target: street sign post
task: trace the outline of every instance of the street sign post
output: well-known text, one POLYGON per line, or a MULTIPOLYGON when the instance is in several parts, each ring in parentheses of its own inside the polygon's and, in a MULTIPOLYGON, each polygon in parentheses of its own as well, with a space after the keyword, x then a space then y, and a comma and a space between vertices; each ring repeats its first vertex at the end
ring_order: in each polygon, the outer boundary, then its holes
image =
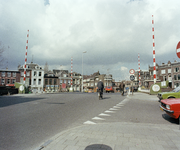
POLYGON ((135 72, 135 70, 134 69, 130 69, 129 72, 130 74, 134 74, 135 72))
POLYGON ((177 45, 176 49, 176 53, 179 59, 180 57, 180 40, 179 43, 177 45))
POLYGON ((130 75, 130 79, 132 82, 131 81, 132 87, 131 85, 132 89, 132 96, 133 94, 133 82, 135 78, 135 76, 134 75, 130 75))
POLYGON ((135 76, 133 75, 132 76, 131 74, 130 79, 132 82, 135 78, 135 76))

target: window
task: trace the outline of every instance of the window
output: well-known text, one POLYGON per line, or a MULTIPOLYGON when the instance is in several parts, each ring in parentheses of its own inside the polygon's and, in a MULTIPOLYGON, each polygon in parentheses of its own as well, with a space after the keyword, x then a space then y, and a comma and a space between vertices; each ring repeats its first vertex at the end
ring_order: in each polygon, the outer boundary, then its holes
POLYGON ((36 76, 36 71, 34 71, 34 76, 36 76))
POLYGON ((64 80, 64 83, 66 83, 66 80, 64 80))
POLYGON ((12 82, 13 85, 16 81, 16 79, 13 79, 12 82))
POLYGON ((60 84, 64 83, 63 82, 63 80, 60 80, 60 84))
POLYGON ((166 81, 167 80, 165 75, 164 77, 164 81, 166 81))
POLYGON ((7 79, 7 84, 10 84, 10 79, 7 79))
POLYGON ((38 80, 38 85, 41 85, 41 79, 38 80))
POLYGON ((179 85, 179 83, 175 83, 175 86, 178 87, 179 85))
POLYGON ((63 74, 63 77, 67 77, 67 75, 65 74, 63 74))
POLYGON ((11 72, 7 72, 7 76, 10 77, 11 77, 11 72))
POLYGON ((16 77, 16 72, 13 72, 13 77, 16 77))
POLYGON ((175 67, 177 68, 174 68, 174 72, 179 72, 179 67, 175 67))
POLYGON ((22 70, 21 75, 22 76, 24 76, 24 72, 22 70))
POLYGON ((56 79, 54 79, 54 86, 57 82, 56 79))
POLYGON ((39 76, 41 76, 41 72, 39 72, 39 76))
POLYGON ((5 84, 5 79, 1 79, 1 84, 5 84))
POLYGON ((27 73, 27 76, 30 76, 30 71, 25 72, 27 73))
POLYGON ((180 74, 178 74, 178 80, 180 80, 180 74))
POLYGON ((70 84, 71 80, 68 80, 68 84, 70 84))
POLYGON ((174 80, 177 80, 176 75, 174 75, 174 80))
POLYGON ((48 83, 48 79, 45 79, 45 85, 49 84, 48 83))
POLYGON ((2 72, 2 77, 5 77, 5 72, 2 72))
POLYGON ((33 85, 36 85, 36 79, 33 80, 33 85))
POLYGON ((52 79, 50 79, 49 82, 50 85, 52 85, 52 79))
POLYGON ((171 73, 171 69, 168 69, 168 73, 171 73))
POLYGON ((165 70, 161 70, 161 74, 165 74, 165 70))

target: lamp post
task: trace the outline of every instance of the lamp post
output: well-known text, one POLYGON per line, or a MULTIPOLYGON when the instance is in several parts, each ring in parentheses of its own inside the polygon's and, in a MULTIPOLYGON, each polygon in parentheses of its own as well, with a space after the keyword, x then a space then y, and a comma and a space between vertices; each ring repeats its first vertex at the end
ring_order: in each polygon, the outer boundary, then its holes
POLYGON ((81 91, 83 92, 83 53, 87 53, 87 51, 84 51, 82 54, 82 87, 81 91))

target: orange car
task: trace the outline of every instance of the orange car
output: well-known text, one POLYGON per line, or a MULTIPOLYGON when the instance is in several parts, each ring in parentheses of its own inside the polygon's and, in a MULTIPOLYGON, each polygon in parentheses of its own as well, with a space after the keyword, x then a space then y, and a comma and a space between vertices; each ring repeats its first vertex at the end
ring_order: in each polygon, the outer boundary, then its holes
POLYGON ((113 94, 114 92, 114 90, 112 86, 107 86, 105 89, 106 93, 112 92, 113 94))

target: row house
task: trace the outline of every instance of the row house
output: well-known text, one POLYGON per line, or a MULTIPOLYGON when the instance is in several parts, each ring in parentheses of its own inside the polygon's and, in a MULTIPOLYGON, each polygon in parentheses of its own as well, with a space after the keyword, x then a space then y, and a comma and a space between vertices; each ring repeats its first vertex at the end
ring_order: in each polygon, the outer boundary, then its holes
POLYGON ((112 75, 108 74, 109 75, 104 74, 100 74, 99 71, 91 75, 84 75, 83 78, 83 89, 88 90, 92 90, 90 91, 96 92, 97 85, 100 80, 103 82, 104 86, 105 87, 110 86, 114 86, 114 80, 112 79, 112 75))
POLYGON ((174 61, 176 62, 170 62, 169 60, 167 64, 163 63, 161 63, 163 64, 158 66, 158 71, 157 75, 161 81, 165 81, 168 80, 169 82, 169 87, 171 88, 175 88, 179 86, 180 84, 180 62, 174 61))
MULTIPOLYGON (((26 67, 26 71, 25 86, 32 90, 32 92, 36 93, 40 93, 43 92, 44 75, 44 71, 42 67, 37 64, 30 62, 32 63, 27 64, 26 67)), ((23 84, 24 84, 24 65, 22 66, 18 66, 18 70, 20 71, 20 83, 23 84)))
MULTIPOLYGON (((140 76, 141 80, 139 80, 139 71, 135 71, 135 78, 134 83, 135 81, 134 86, 136 90, 139 86, 139 82, 140 82, 140 86, 142 87, 149 88, 151 85, 152 84, 154 83, 153 77, 153 73, 151 71, 147 70, 140 70, 140 76)), ((157 81, 161 82, 158 80, 157 80, 157 81)))
POLYGON ((13 85, 16 83, 14 82, 20 82, 20 72, 19 71, 7 70, 0 70, 0 86, 5 86, 10 84, 13 85))
MULTIPOLYGON (((64 92, 65 91, 69 91, 69 90, 71 86, 71 73, 68 72, 68 70, 55 70, 55 69, 52 71, 50 71, 44 75, 44 91, 49 92, 56 92, 60 91, 64 92)), ((81 82, 82 82, 81 74, 74 72, 72 74, 72 85, 73 91, 81 91, 81 84, 82 86, 81 82)))
MULTIPOLYGON (((175 88, 179 86, 180 84, 180 62, 174 61, 176 62, 172 62, 168 61, 167 64, 163 63, 160 65, 159 66, 156 62, 156 83, 161 82, 161 85, 164 85, 168 79, 169 83, 168 87, 171 88, 175 88)), ((141 70, 140 72, 141 82, 141 86, 144 86, 146 88, 150 88, 153 83, 154 85, 154 73, 153 75, 154 70, 154 66, 149 66, 149 70, 147 71, 145 71, 141 70)), ((139 84, 139 71, 136 71, 135 74, 135 81, 133 82, 138 82, 139 84)))

